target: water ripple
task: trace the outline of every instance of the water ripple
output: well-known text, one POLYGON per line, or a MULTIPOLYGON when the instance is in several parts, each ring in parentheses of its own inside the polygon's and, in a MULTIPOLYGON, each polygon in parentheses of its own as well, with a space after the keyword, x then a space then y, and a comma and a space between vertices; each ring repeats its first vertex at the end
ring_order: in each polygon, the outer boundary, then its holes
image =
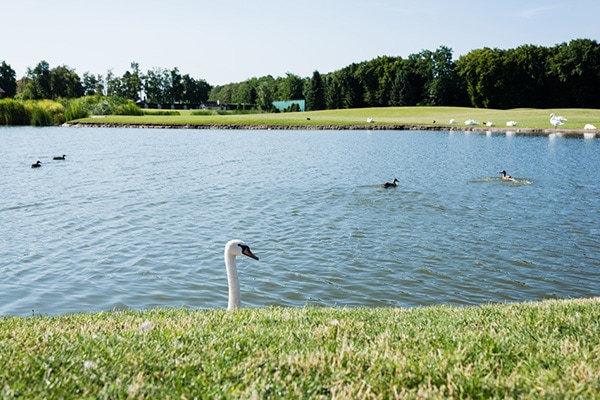
POLYGON ((225 242, 235 236, 247 240, 261 260, 238 260, 244 306, 413 306, 446 303, 459 305, 552 298, 597 296, 600 291, 600 242, 596 225, 600 217, 600 188, 595 178, 599 165, 597 141, 560 138, 463 135, 441 132, 322 132, 143 130, 128 129, 0 128, 0 137, 8 150, 0 163, 5 175, 0 210, 5 233, 0 239, 0 315, 56 314, 74 312, 157 307, 225 308, 227 301, 227 286, 221 251, 225 242), (401 186, 385 190, 379 184, 396 177, 401 186), (502 181, 496 173, 507 168, 516 181, 502 181), (51 154, 68 154, 65 162, 52 162, 51 154), (33 158, 42 160, 44 167, 32 170, 29 166, 33 158))

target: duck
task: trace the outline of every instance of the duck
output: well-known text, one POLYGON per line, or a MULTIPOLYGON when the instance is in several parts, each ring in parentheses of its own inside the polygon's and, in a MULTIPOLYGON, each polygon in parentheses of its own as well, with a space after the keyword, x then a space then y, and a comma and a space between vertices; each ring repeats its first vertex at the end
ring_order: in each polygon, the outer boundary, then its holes
POLYGON ((501 173, 499 174, 502 174, 502 180, 514 180, 510 174, 509 176, 505 170, 503 170, 499 172, 501 173))
POLYGON ((392 187, 396 187, 398 182, 399 182, 398 179, 394 178, 392 182, 387 182, 381 185, 381 187, 386 188, 392 187))
POLYGON ((38 160, 37 162, 31 165, 31 168, 37 168, 41 167, 41 161, 38 160))
POLYGON ((66 155, 63 154, 62 156, 57 156, 53 157, 53 160, 65 160, 66 155))

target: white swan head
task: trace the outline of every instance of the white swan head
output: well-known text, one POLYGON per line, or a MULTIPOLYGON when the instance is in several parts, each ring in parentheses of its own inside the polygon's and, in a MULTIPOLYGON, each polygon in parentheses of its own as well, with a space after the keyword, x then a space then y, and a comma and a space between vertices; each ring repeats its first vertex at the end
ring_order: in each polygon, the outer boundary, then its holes
POLYGON ((259 258, 251 251, 249 246, 240 239, 229 240, 225 246, 224 252, 224 256, 227 273, 229 293, 228 306, 227 310, 232 310, 240 307, 241 303, 240 289, 235 258, 238 255, 244 255, 259 261, 259 258))
POLYGON ((259 261, 259 259, 257 256, 253 254, 248 245, 244 241, 237 239, 235 239, 228 242, 225 247, 225 256, 229 255, 234 257, 242 254, 259 261))

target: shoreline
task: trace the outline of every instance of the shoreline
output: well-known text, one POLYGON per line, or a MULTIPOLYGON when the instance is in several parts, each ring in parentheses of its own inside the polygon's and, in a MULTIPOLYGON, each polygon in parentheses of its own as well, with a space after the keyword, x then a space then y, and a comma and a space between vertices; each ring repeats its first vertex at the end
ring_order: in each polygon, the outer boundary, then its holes
POLYGON ((569 136, 600 137, 600 130, 540 128, 491 127, 475 126, 439 125, 395 124, 377 124, 339 125, 297 125, 243 124, 150 124, 94 122, 75 122, 73 123, 65 123, 61 126, 70 127, 122 128, 155 129, 198 129, 233 130, 383 130, 398 130, 447 131, 484 132, 503 132, 521 135, 542 136, 547 136, 554 134, 569 136))

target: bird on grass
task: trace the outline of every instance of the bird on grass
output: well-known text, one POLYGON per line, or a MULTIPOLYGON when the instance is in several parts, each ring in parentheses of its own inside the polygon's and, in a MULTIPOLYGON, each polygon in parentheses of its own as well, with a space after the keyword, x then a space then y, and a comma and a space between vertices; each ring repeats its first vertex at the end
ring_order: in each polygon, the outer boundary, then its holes
POLYGON ((551 113, 550 116, 550 122, 555 128, 564 124, 565 123, 563 122, 568 120, 564 117, 562 116, 557 116, 553 113, 551 113))

